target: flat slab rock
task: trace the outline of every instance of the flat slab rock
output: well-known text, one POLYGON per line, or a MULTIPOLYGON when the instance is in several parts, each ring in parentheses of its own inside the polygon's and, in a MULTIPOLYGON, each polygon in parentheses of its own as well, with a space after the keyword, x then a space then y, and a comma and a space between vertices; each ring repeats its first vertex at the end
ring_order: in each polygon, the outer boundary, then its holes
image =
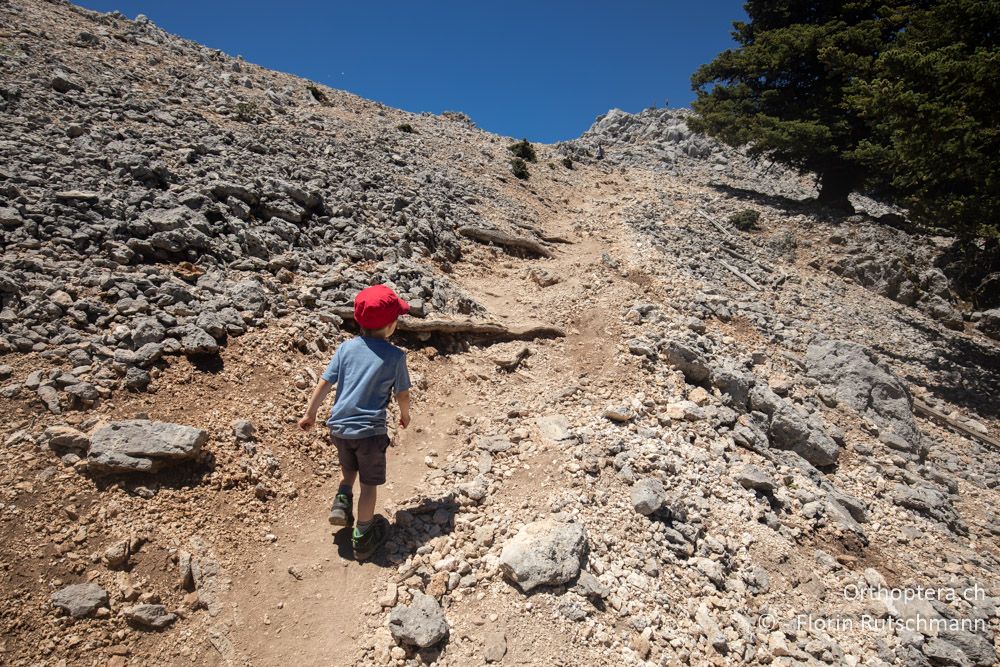
POLYGON ((449 626, 440 605, 433 597, 416 592, 410 605, 398 605, 390 612, 389 621, 389 629, 393 638, 400 643, 421 648, 426 648, 436 644, 447 636, 449 631, 449 626))
POLYGON ((109 600, 107 592, 95 583, 72 584, 53 593, 50 598, 52 604, 74 618, 80 618, 90 615, 99 608, 108 606, 109 600))
POLYGON ((190 426, 145 420, 129 420, 110 423, 100 428, 93 434, 87 460, 89 469, 98 472, 155 472, 166 464, 195 458, 208 438, 207 431, 190 426))
POLYGON ((167 611, 164 605, 158 604, 141 604, 124 610, 124 614, 127 620, 132 624, 141 628, 152 629, 161 629, 166 627, 173 623, 177 617, 176 615, 167 611))
POLYGON ((568 582, 578 575, 585 558, 587 541, 585 528, 582 524, 561 522, 547 519, 526 524, 503 548, 500 556, 500 567, 506 577, 517 584, 526 593, 537 586, 556 585, 568 582))

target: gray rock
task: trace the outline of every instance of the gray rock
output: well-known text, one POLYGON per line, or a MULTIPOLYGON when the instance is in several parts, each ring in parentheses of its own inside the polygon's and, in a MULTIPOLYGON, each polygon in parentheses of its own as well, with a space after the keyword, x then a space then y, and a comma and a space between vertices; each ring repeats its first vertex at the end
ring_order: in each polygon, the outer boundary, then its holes
POLYGON ((769 430, 772 445, 778 448, 794 451, 807 461, 816 466, 826 466, 836 463, 841 449, 825 431, 819 418, 806 419, 789 402, 783 402, 782 406, 772 415, 769 430))
POLYGON ((50 385, 43 385, 38 388, 36 393, 48 410, 54 414, 61 414, 62 411, 57 390, 50 385))
POLYGON ((143 317, 136 320, 133 324, 132 334, 133 346, 137 350, 150 343, 161 343, 166 336, 166 331, 162 324, 154 318, 148 317, 143 317))
POLYGON ((51 426, 46 428, 42 435, 42 440, 51 448, 55 450, 70 450, 82 454, 90 447, 90 438, 85 434, 78 430, 68 426, 51 426))
POLYGON ((449 632, 449 625, 440 606, 434 598, 418 592, 414 594, 412 602, 409 606, 401 605, 396 606, 389 614, 389 629, 392 636, 398 643, 424 648, 435 645, 447 636, 449 632))
POLYGON ((606 598, 609 594, 608 588, 594 575, 586 570, 582 570, 578 578, 575 588, 582 596, 595 600, 606 598))
POLYGON ((162 629, 172 624, 177 618, 175 614, 167 612, 165 606, 161 604, 141 604, 125 609, 124 612, 125 618, 132 624, 140 628, 157 630, 162 629))
POLYGON ((908 486, 898 483, 893 489, 893 502, 899 505, 944 523, 954 531, 964 534, 967 530, 948 498, 941 492, 929 486, 908 486))
POLYGON ((636 482, 632 487, 630 492, 630 496, 633 507, 636 511, 644 515, 649 515, 657 511, 663 507, 667 499, 666 492, 661 481, 654 478, 645 478, 636 482))
POLYGON ((93 434, 87 460, 89 469, 98 472, 154 472, 166 464, 197 457, 208 438, 207 431, 188 426, 144 420, 132 420, 111 423, 99 429, 93 434))
MULTIPOLYGON (((939 632, 939 638, 960 649, 975 667, 989 667, 997 664, 997 655, 992 638, 987 638, 982 635, 960 629, 946 627, 939 632)), ((984 619, 984 625, 988 623, 988 619, 984 619)))
POLYGON ((909 444, 909 452, 922 456, 926 455, 927 447, 912 415, 912 398, 905 384, 895 374, 879 363, 872 353, 860 345, 843 341, 829 341, 808 346, 805 361, 807 372, 810 376, 835 388, 838 401, 848 405, 881 427, 889 429, 909 444))
POLYGON ((688 382, 692 384, 700 384, 706 381, 710 375, 710 369, 701 355, 685 345, 675 341, 671 341, 662 349, 667 363, 681 370, 688 382))
POLYGON ((777 487, 777 483, 773 478, 758 467, 753 465, 746 465, 740 471, 736 473, 735 477, 738 483, 745 488, 755 490, 767 494, 772 494, 777 487))
POLYGON ((968 667, 972 667, 972 663, 960 648, 944 640, 932 637, 925 642, 921 649, 923 653, 929 660, 932 665, 939 666, 968 667))
POLYGON ((219 351, 219 346, 216 340, 212 336, 202 329, 193 325, 187 325, 180 330, 181 351, 186 355, 198 355, 215 354, 219 351))
POLYGON ((101 607, 107 607, 109 601, 107 592, 95 583, 72 584, 53 593, 50 598, 52 605, 61 609, 72 617, 77 618, 88 616, 101 607))
POLYGON ((527 524, 503 546, 500 557, 500 567, 506 577, 517 584, 525 593, 538 586, 556 585, 568 582, 578 575, 586 553, 586 532, 582 524, 560 522, 550 519, 546 519, 527 524))
POLYGON ((238 420, 233 423, 233 430, 235 438, 239 441, 246 442, 255 440, 256 428, 249 420, 238 420))

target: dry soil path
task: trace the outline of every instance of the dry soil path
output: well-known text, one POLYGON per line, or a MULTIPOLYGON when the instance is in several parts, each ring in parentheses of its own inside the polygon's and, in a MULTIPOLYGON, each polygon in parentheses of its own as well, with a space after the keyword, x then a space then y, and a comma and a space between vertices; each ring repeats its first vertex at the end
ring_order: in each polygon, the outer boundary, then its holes
MULTIPOLYGON (((226 616, 219 619, 227 661, 233 664, 270 665, 354 665, 368 626, 365 616, 385 613, 378 602, 379 593, 396 575, 395 568, 353 561, 346 529, 334 535, 325 517, 338 480, 332 478, 305 488, 287 513, 287 521, 274 527, 275 545, 263 547, 260 562, 246 572, 235 573, 226 616)), ((606 184, 592 191, 567 188, 557 194, 564 205, 554 214, 538 209, 540 227, 548 234, 563 236, 572 243, 558 245, 552 259, 514 257, 497 250, 497 265, 470 264, 457 269, 453 279, 495 317, 510 323, 542 322, 566 325, 567 337, 562 341, 537 341, 533 344, 546 359, 546 368, 560 370, 568 377, 597 377, 616 373, 613 362, 623 298, 641 298, 647 288, 617 273, 613 290, 601 266, 606 254, 627 265, 632 259, 628 231, 618 215, 614 176, 605 174, 606 184), (531 279, 530 270, 541 268, 560 278, 559 284, 542 288, 531 279)), ((427 377, 427 396, 439 398, 415 404, 412 428, 401 431, 389 457, 388 480, 378 501, 381 508, 417 494, 428 470, 423 458, 432 453, 443 459, 460 444, 456 416, 482 414, 493 400, 507 400, 512 396, 494 396, 471 385, 452 385, 462 354, 433 363, 427 377)), ((529 474, 505 481, 504 503, 516 508, 524 496, 539 493, 529 474)), ((529 395, 550 390, 550 378, 536 378, 530 370, 509 381, 512 395, 529 395)), ((532 467, 555 463, 551 454, 548 459, 527 462, 532 467)), ((506 662, 520 664, 514 645, 506 662)), ((523 647, 525 659, 532 655, 530 647, 523 647)), ((558 652, 558 639, 548 648, 558 652)))

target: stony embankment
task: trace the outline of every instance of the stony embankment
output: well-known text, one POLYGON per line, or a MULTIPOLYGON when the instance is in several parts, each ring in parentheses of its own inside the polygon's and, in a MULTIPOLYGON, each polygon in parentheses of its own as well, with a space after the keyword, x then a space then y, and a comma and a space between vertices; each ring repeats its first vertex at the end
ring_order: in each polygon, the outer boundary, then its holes
POLYGON ((949 240, 912 237, 889 226, 885 208, 865 199, 850 217, 814 207, 812 180, 747 158, 687 129, 684 110, 610 111, 579 139, 538 150, 527 181, 511 174, 509 139, 478 130, 462 113, 412 115, 258 66, 168 34, 143 17, 93 13, 61 2, 0 0, 0 242, 0 483, 0 655, 4 664, 438 664, 672 664, 991 665, 997 663, 1000 516, 998 512, 1000 356, 995 310, 973 311, 954 297, 941 258, 949 240), (397 433, 380 506, 393 525, 390 541, 370 564, 354 563, 343 530, 331 536, 324 514, 339 477, 334 450, 320 437, 293 428, 317 373, 352 328, 344 308, 359 287, 389 282, 414 306, 401 337, 415 382, 412 428, 397 433))

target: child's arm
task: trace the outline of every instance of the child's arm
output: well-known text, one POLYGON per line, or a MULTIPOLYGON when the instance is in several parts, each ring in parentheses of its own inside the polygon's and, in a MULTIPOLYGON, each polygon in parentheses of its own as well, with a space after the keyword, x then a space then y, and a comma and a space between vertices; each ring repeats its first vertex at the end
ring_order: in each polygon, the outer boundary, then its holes
POLYGON ((332 384, 326 381, 321 379, 314 389, 310 398, 305 415, 299 420, 298 425, 301 429, 307 431, 311 429, 315 423, 318 410, 325 400, 331 390, 332 384))
POLYGON ((409 411, 410 405, 410 400, 409 391, 408 390, 397 393, 395 397, 400 409, 400 424, 402 428, 406 429, 410 422, 410 415, 409 411))

